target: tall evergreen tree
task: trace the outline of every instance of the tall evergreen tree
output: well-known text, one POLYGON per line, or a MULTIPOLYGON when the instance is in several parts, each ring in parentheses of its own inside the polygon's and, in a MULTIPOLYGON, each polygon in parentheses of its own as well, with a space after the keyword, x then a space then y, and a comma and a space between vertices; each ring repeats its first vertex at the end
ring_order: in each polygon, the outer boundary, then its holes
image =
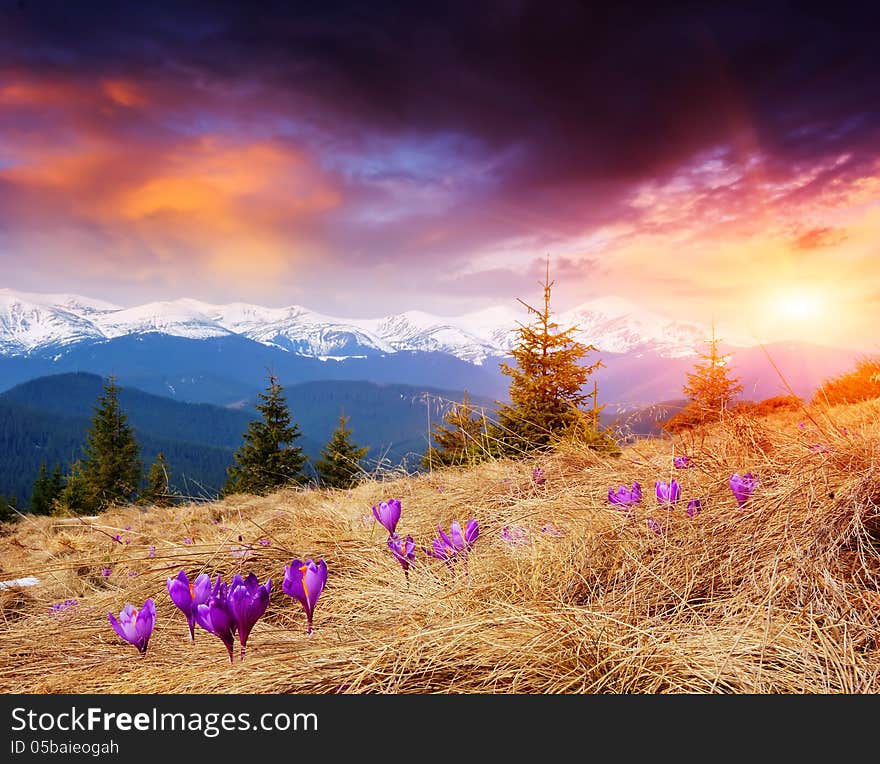
POLYGON ((45 462, 43 462, 34 484, 31 496, 29 510, 32 515, 51 515, 55 501, 60 497, 64 486, 64 480, 60 465, 56 464, 50 475, 45 462))
POLYGON ((718 420, 734 399, 743 389, 737 378, 732 376, 726 358, 717 351, 720 340, 716 338, 713 323, 711 339, 707 341, 709 352, 699 354, 700 361, 695 364, 694 371, 687 374, 687 381, 682 390, 689 399, 690 414, 702 422, 718 420))
POLYGON ((353 430, 346 426, 350 418, 341 411, 338 425, 328 442, 320 452, 320 457, 315 464, 316 471, 321 485, 334 488, 348 488, 354 485, 363 473, 363 469, 360 463, 370 448, 357 446, 351 438, 353 430))
POLYGON ((488 443, 484 417, 472 406, 469 393, 465 390, 462 401, 452 405, 443 417, 444 424, 438 423, 434 425, 431 435, 434 441, 422 459, 423 466, 429 468, 454 465, 475 464, 487 458, 491 453, 488 443))
POLYGON ((497 426, 493 427, 494 438, 507 453, 518 453, 548 446, 559 436, 577 430, 582 437, 584 433, 594 436, 597 442, 603 440, 597 432, 599 408, 596 404, 596 388, 584 393, 583 388, 591 374, 604 365, 600 360, 588 365, 580 362, 591 352, 599 352, 596 347, 578 342, 572 336, 577 327, 562 329, 551 317, 550 300, 553 283, 549 278, 549 257, 543 286, 543 307, 536 308, 520 300, 534 320, 530 325, 520 325, 517 344, 511 352, 516 366, 501 362, 501 372, 511 378, 509 390, 510 403, 499 403, 497 426))
POLYGON ((173 505, 175 498, 175 493, 170 484, 170 471, 163 452, 159 452, 148 472, 146 480, 146 485, 139 497, 139 503, 159 507, 167 507, 173 505))
POLYGON ((243 437, 244 442, 234 455, 234 464, 227 470, 227 480, 221 492, 221 496, 239 493, 263 495, 291 483, 301 483, 306 480, 302 471, 307 459, 301 447, 291 445, 301 434, 299 427, 293 422, 280 384, 274 374, 270 374, 266 392, 258 394, 261 401, 256 407, 262 416, 261 420, 252 421, 243 437))
POLYGON ((65 479, 63 488, 60 493, 52 508, 51 515, 86 515, 95 513, 97 509, 97 500, 91 485, 85 478, 82 460, 76 460, 71 465, 70 470, 65 479))
POLYGON ((99 397, 85 445, 81 476, 86 485, 92 506, 86 510, 92 512, 104 510, 111 505, 127 503, 133 500, 142 478, 142 463, 139 457, 139 447, 133 430, 119 404, 119 388, 111 376, 104 385, 103 394, 99 397))

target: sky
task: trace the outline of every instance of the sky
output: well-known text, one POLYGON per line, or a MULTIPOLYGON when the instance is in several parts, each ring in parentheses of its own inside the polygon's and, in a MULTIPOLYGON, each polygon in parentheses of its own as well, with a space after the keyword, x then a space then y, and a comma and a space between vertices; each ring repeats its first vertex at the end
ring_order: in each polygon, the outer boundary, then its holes
POLYGON ((415 309, 449 315, 539 299, 548 256, 556 311, 613 294, 680 321, 715 322, 722 336, 768 341, 794 338, 858 349, 880 351, 880 87, 874 21, 865 3, 669 3, 646 8, 626 2, 311 2, 211 3, 0 0, 0 286, 29 291, 76 293, 125 305, 180 298, 281 306, 296 304, 343 317, 375 317, 415 309))

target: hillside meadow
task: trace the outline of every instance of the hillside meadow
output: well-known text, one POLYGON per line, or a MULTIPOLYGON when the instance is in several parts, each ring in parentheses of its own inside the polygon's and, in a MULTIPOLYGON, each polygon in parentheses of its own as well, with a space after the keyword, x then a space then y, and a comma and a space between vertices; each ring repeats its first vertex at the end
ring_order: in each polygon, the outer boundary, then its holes
POLYGON ((418 475, 385 474, 347 491, 288 489, 263 497, 238 495, 214 503, 194 503, 167 508, 115 508, 95 519, 39 517, 4 526, 0 542, 0 581, 35 576, 40 584, 0 589, 0 691, 7 693, 524 693, 871 694, 880 692, 880 399, 851 405, 731 417, 699 434, 637 440, 617 456, 601 456, 575 443, 525 461, 496 460, 418 475), (273 580, 269 608, 250 634, 246 660, 231 662, 220 639, 197 627, 193 644, 183 614, 170 602, 165 581, 182 570, 230 579, 236 572, 273 580), (330 574, 317 605, 310 637, 301 606, 281 591, 282 569, 295 558, 324 558, 330 574), (158 611, 155 629, 144 657, 115 634, 106 615, 153 597, 158 611), (441 526, 476 518, 481 532, 465 563, 450 568, 424 553, 441 526), (419 549, 408 579, 386 546, 387 532, 372 519, 371 506, 390 497, 403 503, 398 533, 415 537, 419 549), (637 480, 645 491, 631 518, 608 501, 608 490, 637 480), (681 500, 672 510, 658 506, 653 483, 674 478, 682 484, 681 500), (727 485, 731 474, 747 472, 760 481, 742 508, 727 485), (689 455, 689 468, 674 469, 673 456, 689 455), (696 497, 703 505, 693 518, 684 509, 696 497), (521 538, 505 541, 503 528, 521 529, 521 538), (535 466, 544 469, 545 483, 532 480, 535 466))

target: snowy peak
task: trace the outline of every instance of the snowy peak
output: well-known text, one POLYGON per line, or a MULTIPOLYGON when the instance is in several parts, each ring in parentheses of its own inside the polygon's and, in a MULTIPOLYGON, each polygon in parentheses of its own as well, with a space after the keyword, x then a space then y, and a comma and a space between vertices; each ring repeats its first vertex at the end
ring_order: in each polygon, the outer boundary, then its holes
MULTIPOLYGON (((18 355, 58 350, 83 342, 104 341, 125 336, 152 333, 194 339, 238 336, 297 355, 326 359, 413 351, 445 353, 479 366, 488 359, 507 355, 516 342, 519 326, 531 320, 523 308, 496 306, 458 316, 439 316, 416 310, 377 318, 357 319, 328 316, 300 306, 273 308, 244 303, 218 305, 191 299, 154 302, 134 307, 122 307, 103 301, 71 295, 44 295, 0 289, 0 355, 18 355)), ((645 347, 668 357, 689 357, 706 341, 707 329, 694 323, 672 321, 620 297, 603 297, 553 316, 561 328, 576 327, 575 338, 604 352, 622 353, 645 347)))

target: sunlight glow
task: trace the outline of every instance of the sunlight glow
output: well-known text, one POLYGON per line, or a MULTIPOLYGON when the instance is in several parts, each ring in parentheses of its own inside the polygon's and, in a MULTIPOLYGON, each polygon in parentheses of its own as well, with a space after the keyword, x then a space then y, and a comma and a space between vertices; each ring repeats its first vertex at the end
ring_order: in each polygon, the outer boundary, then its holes
POLYGON ((780 318, 789 320, 804 321, 816 318, 823 312, 823 301, 817 294, 800 291, 793 291, 778 295, 773 299, 774 311, 780 318))

